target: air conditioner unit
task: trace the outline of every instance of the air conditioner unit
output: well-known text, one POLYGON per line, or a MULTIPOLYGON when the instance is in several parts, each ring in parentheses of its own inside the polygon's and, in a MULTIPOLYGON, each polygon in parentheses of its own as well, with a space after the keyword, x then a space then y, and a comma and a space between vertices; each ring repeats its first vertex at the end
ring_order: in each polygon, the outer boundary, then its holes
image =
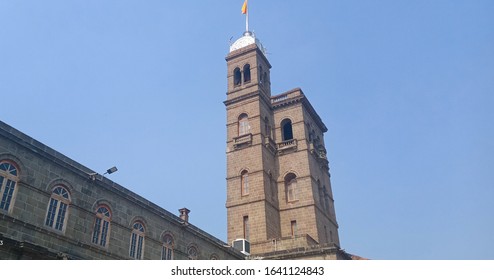
POLYGON ((232 242, 232 247, 238 250, 242 253, 246 255, 250 255, 250 243, 248 240, 244 239, 237 239, 232 242))

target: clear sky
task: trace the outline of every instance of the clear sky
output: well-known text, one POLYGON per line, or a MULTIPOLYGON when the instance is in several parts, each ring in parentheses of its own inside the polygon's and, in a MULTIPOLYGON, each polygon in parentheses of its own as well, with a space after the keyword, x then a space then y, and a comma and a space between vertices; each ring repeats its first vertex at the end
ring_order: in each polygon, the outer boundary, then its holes
MULTIPOLYGON (((250 0, 250 26, 268 50, 273 94, 277 94, 300 86, 329 129, 325 135, 341 243, 346 251, 372 259, 494 259, 494 0, 341 1, 268 1, 250 0)), ((191 223, 226 241, 226 145, 226 64, 230 38, 239 38, 246 27, 241 11, 243 0, 194 1, 60 0, 0 0, 0 119, 101 174, 114 164, 120 170, 108 177, 175 214, 184 206, 191 209, 191 223)))

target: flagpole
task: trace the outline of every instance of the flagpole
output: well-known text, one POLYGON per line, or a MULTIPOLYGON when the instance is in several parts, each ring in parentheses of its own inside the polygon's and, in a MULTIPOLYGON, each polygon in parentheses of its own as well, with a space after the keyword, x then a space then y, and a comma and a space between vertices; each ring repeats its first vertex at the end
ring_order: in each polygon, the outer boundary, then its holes
POLYGON ((247 5, 246 14, 246 32, 249 32, 249 9, 247 5))

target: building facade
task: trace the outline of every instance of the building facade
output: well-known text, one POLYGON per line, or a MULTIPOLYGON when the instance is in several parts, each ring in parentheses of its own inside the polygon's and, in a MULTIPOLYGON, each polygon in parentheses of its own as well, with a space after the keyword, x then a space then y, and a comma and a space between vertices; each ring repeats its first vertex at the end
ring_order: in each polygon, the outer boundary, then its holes
POLYGON ((181 259, 244 259, 244 255, 233 249, 223 242, 188 222, 189 209, 180 209, 180 217, 175 215, 87 168, 2 122, 0 124, 0 259, 181 259))
POLYGON ((330 179, 329 169, 323 134, 328 130, 301 89, 297 88, 275 96, 271 95, 270 71, 271 67, 262 45, 252 32, 247 32, 232 45, 226 58, 228 77, 227 99, 225 102, 227 114, 227 196, 228 242, 244 239, 249 241, 251 258, 292 259, 349 259, 348 255, 341 250, 330 179))
POLYGON ((227 98, 225 102, 227 114, 227 244, 189 223, 189 209, 183 208, 177 216, 2 122, 0 128, 0 259, 214 259, 231 260, 248 258, 253 259, 350 259, 350 255, 341 250, 323 134, 328 130, 301 89, 297 88, 278 95, 271 95, 270 64, 262 45, 251 32, 247 32, 232 45, 226 58, 228 77, 227 98), (236 240, 247 241, 251 248, 243 248, 245 255, 229 246, 236 240))

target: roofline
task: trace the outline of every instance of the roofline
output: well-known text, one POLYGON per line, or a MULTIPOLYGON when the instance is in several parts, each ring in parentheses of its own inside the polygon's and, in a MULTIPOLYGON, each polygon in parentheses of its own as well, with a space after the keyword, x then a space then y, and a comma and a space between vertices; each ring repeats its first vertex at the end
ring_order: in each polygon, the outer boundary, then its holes
MULTIPOLYGON (((92 170, 68 157, 7 124, 0 120, 0 135, 10 140, 15 142, 29 150, 63 167, 68 169, 77 175, 85 179, 90 180, 90 174, 97 173, 92 170)), ((133 203, 136 203, 150 212, 155 214, 177 225, 184 225, 184 221, 167 210, 124 187, 105 177, 98 173, 98 180, 93 181, 101 187, 122 197, 133 203)), ((191 231, 199 235, 220 247, 230 246, 228 244, 199 228, 189 223, 185 226, 191 231)), ((239 255, 243 256, 239 251, 239 255)), ((233 252, 237 253, 234 249, 233 252)))
POLYGON ((291 104, 300 102, 304 105, 307 110, 309 114, 320 128, 324 134, 328 130, 326 126, 311 104, 306 96, 303 92, 301 88, 295 88, 280 94, 271 97, 271 100, 273 109, 284 107, 291 105, 291 104), (289 95, 300 91, 300 95, 295 96, 290 98, 289 95))

